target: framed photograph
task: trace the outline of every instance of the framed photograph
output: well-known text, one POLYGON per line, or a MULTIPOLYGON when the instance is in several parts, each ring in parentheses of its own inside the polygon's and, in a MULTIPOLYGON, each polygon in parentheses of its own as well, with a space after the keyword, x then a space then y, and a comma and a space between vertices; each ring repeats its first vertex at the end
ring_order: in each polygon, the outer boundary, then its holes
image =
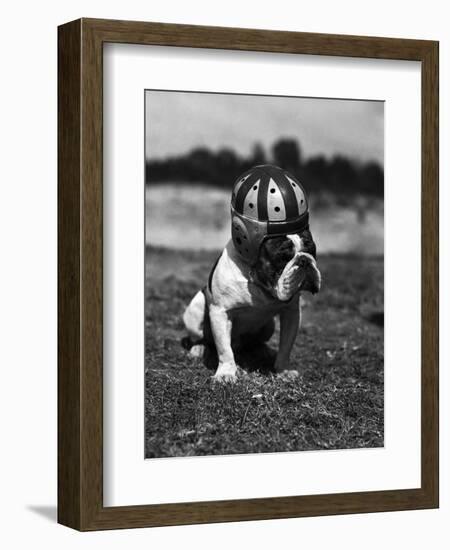
POLYGON ((58 280, 58 521, 78 531, 434 508, 438 503, 438 45, 433 41, 316 34, 89 19, 81 19, 58 27, 58 280))

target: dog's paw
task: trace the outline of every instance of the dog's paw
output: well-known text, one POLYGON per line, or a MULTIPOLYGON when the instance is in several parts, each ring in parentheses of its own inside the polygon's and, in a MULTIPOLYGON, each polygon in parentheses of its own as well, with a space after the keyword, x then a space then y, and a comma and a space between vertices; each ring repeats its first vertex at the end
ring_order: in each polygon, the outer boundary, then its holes
POLYGON ((277 372, 277 377, 281 378, 283 380, 295 380, 299 377, 299 373, 297 370, 293 369, 285 369, 287 370, 282 370, 277 372))
POLYGON ((232 384, 236 382, 237 378, 236 374, 224 374, 220 373, 218 374, 216 373, 212 378, 213 382, 215 383, 228 384, 232 384))
POLYGON ((200 358, 203 356, 204 352, 204 346, 200 344, 196 345, 194 345, 190 348, 189 352, 189 356, 193 358, 200 358))
POLYGON ((214 376, 212 377, 214 382, 227 383, 234 383, 237 378, 237 367, 235 364, 227 363, 225 364, 219 364, 218 368, 214 376))

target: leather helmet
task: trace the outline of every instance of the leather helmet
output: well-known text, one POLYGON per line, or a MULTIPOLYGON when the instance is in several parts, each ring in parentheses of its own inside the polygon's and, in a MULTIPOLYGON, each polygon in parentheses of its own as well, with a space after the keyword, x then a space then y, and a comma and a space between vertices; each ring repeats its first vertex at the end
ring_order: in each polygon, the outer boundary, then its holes
POLYGON ((233 187, 231 206, 232 228, 232 240, 239 255, 248 265, 254 265, 257 261, 261 245, 265 239, 276 236, 298 233, 308 228, 309 224, 308 202, 305 191, 296 178, 286 171, 276 166, 267 164, 256 166, 247 171, 236 180, 233 187))

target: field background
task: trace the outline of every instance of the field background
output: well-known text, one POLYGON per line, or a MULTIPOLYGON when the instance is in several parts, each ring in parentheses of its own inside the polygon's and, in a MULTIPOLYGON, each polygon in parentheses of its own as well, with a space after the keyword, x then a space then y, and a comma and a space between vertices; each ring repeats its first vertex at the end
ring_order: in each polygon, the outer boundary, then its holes
MULTIPOLYGON (((146 243, 151 246, 166 247, 175 250, 221 250, 226 244, 231 235, 230 208, 230 191, 196 183, 188 184, 177 182, 169 182, 146 186, 146 243)), ((373 199, 369 201, 362 196, 353 198, 352 202, 339 205, 333 196, 318 198, 314 195, 309 197, 310 209, 310 226, 320 255, 331 253, 383 257, 384 241, 384 221, 383 200, 373 199)))
MULTIPOLYGON (((205 284, 211 267, 220 250, 216 243, 225 243, 228 238, 228 197, 225 191, 197 186, 166 184, 147 188, 146 313, 146 359, 145 370, 146 458, 161 457, 308 450, 341 449, 382 446, 384 429, 383 386, 383 257, 375 253, 382 248, 383 221, 381 205, 376 205, 362 216, 357 208, 340 207, 312 210, 312 228, 319 250, 318 265, 323 277, 323 289, 315 297, 305 294, 302 298, 303 322, 292 353, 292 360, 301 374, 296 380, 285 379, 271 373, 273 356, 268 349, 261 349, 238 356, 237 361, 241 368, 237 383, 228 387, 211 382, 216 358, 192 359, 182 345, 183 332, 182 313, 195 292, 205 284)), ((269 343, 269 348, 276 349, 278 330, 269 343)))

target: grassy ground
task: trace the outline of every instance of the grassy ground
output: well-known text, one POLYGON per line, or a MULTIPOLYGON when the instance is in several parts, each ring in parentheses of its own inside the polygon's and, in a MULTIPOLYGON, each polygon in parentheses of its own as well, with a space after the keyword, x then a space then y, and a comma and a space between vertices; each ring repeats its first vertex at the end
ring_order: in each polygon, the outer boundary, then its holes
MULTIPOLYGON (((238 363, 242 366, 237 383, 226 386, 212 383, 211 376, 214 372, 214 359, 192 360, 180 343, 184 335, 181 316, 185 306, 206 279, 216 254, 208 252, 176 252, 163 249, 147 249, 145 406, 146 422, 146 457, 157 457, 373 447, 383 446, 383 263, 381 259, 350 256, 320 256, 318 263, 323 279, 323 290, 313 298, 308 293, 303 300, 303 323, 292 353, 292 361, 299 366, 300 376, 293 381, 271 374, 271 354, 261 349, 238 356, 238 363)), ((268 345, 276 349, 277 332, 268 345)))

